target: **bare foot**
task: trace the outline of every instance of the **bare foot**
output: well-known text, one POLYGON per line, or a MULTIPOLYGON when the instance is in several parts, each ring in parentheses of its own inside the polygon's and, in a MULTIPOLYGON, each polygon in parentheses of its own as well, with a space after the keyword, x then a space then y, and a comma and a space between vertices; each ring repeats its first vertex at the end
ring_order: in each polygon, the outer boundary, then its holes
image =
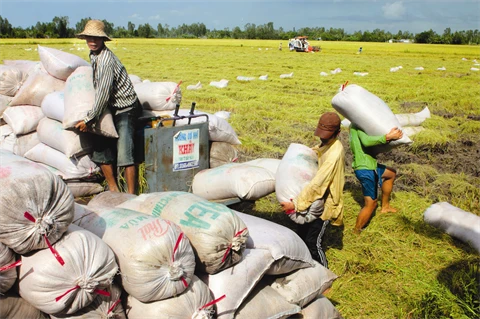
POLYGON ((398 210, 392 207, 388 206, 386 207, 382 207, 381 211, 379 212, 384 213, 396 213, 397 211, 398 210))
POLYGON ((353 232, 355 235, 360 235, 362 230, 360 229, 355 228, 354 227, 353 232))

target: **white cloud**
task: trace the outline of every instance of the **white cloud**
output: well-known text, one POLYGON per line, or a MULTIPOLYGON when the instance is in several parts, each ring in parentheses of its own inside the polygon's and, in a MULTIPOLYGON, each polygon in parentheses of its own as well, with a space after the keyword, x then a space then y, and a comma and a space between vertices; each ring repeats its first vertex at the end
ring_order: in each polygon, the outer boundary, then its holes
POLYGON ((390 19, 399 19, 403 17, 405 15, 406 11, 402 1, 397 1, 397 2, 385 4, 382 8, 384 15, 385 18, 390 19))

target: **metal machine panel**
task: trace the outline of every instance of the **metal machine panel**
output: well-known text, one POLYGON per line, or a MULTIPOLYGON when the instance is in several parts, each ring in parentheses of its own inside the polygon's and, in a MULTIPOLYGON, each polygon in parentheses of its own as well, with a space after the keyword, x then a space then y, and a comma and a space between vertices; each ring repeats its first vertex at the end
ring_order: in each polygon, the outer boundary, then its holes
POLYGON ((177 191, 182 191, 191 192, 191 184, 196 173, 202 170, 209 168, 209 135, 208 120, 203 123, 198 123, 181 126, 172 126, 168 127, 162 126, 144 129, 144 141, 145 173, 148 185, 148 192, 177 191))

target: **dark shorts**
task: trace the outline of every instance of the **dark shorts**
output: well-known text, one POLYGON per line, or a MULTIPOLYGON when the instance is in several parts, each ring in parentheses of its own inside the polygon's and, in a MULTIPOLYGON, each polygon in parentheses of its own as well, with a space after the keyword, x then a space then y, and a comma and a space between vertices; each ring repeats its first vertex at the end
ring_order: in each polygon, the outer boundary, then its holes
POLYGON ((381 164, 378 164, 376 170, 356 170, 354 171, 357 178, 361 183, 363 195, 370 197, 374 200, 376 200, 378 196, 378 187, 382 187, 382 180, 381 176, 382 176, 386 168, 387 167, 381 164))
POLYGON ((112 164, 120 167, 134 165, 135 163, 135 154, 134 149, 136 125, 141 112, 141 107, 138 102, 132 110, 116 114, 113 118, 115 127, 119 136, 118 139, 95 135, 93 148, 92 161, 98 164, 112 164))

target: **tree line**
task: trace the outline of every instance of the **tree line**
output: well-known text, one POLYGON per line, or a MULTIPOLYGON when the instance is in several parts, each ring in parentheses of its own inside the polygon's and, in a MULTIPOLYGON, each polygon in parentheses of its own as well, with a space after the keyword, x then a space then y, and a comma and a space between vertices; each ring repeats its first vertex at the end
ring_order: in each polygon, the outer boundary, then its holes
MULTIPOLYGON (((159 23, 155 28, 148 23, 137 26, 129 21, 126 28, 122 26, 115 27, 113 23, 104 20, 107 34, 114 38, 182 38, 241 39, 258 39, 287 40, 299 35, 307 36, 311 39, 318 39, 330 41, 385 42, 391 40, 395 41, 408 40, 418 43, 439 44, 480 44, 480 33, 478 29, 473 30, 453 31, 449 28, 444 29, 443 34, 438 34, 432 29, 415 34, 408 31, 399 30, 396 34, 378 29, 371 31, 356 31, 349 33, 342 28, 308 27, 286 31, 282 27, 275 29, 272 21, 259 26, 248 22, 243 28, 236 26, 231 31, 229 27, 222 30, 207 29, 204 23, 183 24, 176 27, 159 23)), ((0 38, 74 38, 76 34, 81 32, 89 18, 84 18, 75 24, 75 28, 69 27, 69 18, 65 16, 59 17, 54 17, 52 21, 47 23, 38 22, 33 26, 24 29, 20 27, 13 27, 6 18, 0 17, 0 38)))

